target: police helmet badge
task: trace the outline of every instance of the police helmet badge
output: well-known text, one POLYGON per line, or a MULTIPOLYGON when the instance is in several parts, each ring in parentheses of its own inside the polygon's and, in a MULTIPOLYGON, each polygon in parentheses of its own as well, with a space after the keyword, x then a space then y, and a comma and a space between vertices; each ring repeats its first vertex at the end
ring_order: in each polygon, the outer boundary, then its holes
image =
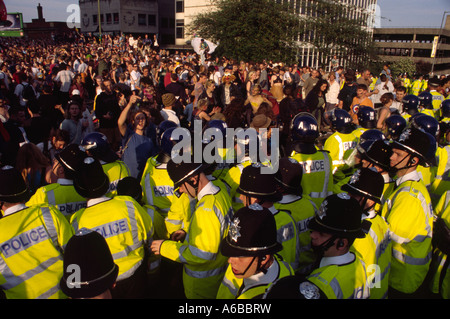
POLYGON ((326 212, 328 203, 329 202, 325 199, 322 203, 317 213, 317 215, 321 220, 326 216, 326 212))
POLYGON ((307 281, 303 281, 299 286, 299 290, 301 294, 306 298, 304 299, 320 299, 320 295, 318 287, 311 283, 307 281))
POLYGON ((349 184, 355 184, 360 178, 361 171, 358 169, 351 177, 349 181, 349 184))
POLYGON ((398 140, 400 142, 404 142, 409 139, 410 135, 411 135, 411 131, 410 129, 406 129, 406 130, 402 132, 398 140))
POLYGON ((240 231, 241 227, 239 225, 240 221, 239 218, 235 218, 232 222, 229 228, 229 235, 232 241, 237 242, 238 238, 241 237, 240 231))
POLYGON ((248 208, 253 210, 262 211, 263 209, 263 208, 260 204, 256 203, 249 205, 248 208))
POLYGON ((350 200, 351 197, 346 193, 341 193, 337 194, 337 196, 338 197, 345 200, 350 200))

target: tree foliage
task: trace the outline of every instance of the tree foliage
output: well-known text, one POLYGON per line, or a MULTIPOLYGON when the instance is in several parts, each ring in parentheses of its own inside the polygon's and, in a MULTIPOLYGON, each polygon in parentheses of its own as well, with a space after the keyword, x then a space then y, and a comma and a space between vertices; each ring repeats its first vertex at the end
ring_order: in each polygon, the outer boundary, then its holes
POLYGON ((214 11, 198 14, 186 28, 188 33, 197 35, 220 44, 216 50, 218 55, 224 55, 232 59, 258 62, 264 60, 269 60, 288 63, 296 61, 300 46, 305 45, 312 45, 320 55, 323 65, 327 65, 333 54, 340 56, 348 67, 362 67, 368 64, 373 52, 372 38, 366 27, 369 16, 364 16, 358 19, 354 18, 357 7, 335 0, 294 1, 280 0, 211 0, 215 7, 214 11))
POLYGON ((372 37, 368 29, 366 28, 369 17, 368 15, 362 15, 357 18, 355 13, 358 9, 357 7, 349 4, 345 4, 337 0, 316 0, 307 2, 306 15, 303 19, 304 35, 304 40, 312 44, 322 57, 323 64, 328 64, 328 60, 335 54, 344 60, 346 65, 350 67, 360 68, 367 65, 370 59, 375 58, 372 37))
POLYGON ((217 54, 238 60, 259 62, 264 60, 281 61, 288 63, 295 61, 298 48, 295 40, 301 30, 298 16, 287 6, 273 0, 214 0, 215 7, 214 11, 198 14, 187 27, 188 33, 195 34, 219 44, 216 50, 217 54))
POLYGON ((394 62, 390 65, 391 73, 396 77, 401 74, 406 72, 410 76, 412 76, 416 71, 416 64, 411 58, 405 57, 407 58, 402 58, 394 62))

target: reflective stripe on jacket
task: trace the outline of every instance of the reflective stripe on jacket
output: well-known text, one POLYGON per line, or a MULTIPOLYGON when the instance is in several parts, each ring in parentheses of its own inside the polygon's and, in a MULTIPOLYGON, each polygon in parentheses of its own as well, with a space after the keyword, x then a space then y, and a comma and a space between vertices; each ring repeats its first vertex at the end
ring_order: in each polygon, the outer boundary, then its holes
POLYGON ((188 299, 211 298, 215 298, 221 281, 227 266, 227 258, 220 253, 220 243, 227 235, 230 221, 232 217, 231 200, 227 192, 214 185, 214 193, 205 195, 199 200, 189 222, 189 227, 186 238, 183 242, 177 242, 169 240, 164 241, 160 248, 160 254, 164 257, 184 264, 183 279, 185 294, 188 299))
POLYGON ((170 208, 174 194, 174 187, 173 182, 170 178, 166 169, 167 165, 164 163, 159 163, 156 159, 156 157, 150 157, 147 161, 141 180, 141 184, 143 191, 143 199, 145 204, 153 206, 160 211, 161 215, 165 218, 170 208))
POLYGON ((353 262, 341 265, 330 265, 318 268, 311 273, 306 279, 314 284, 326 295, 328 299, 366 299, 368 296, 368 292, 366 282, 367 282, 365 268, 361 260, 356 255, 353 262))
POLYGON ((74 233, 65 217, 53 206, 31 206, 0 219, 0 285, 4 291, 7 299, 32 299, 67 298, 59 288, 59 281, 63 274, 63 252, 67 243, 74 233))
POLYGON ((318 208, 324 199, 333 193, 332 159, 328 152, 322 151, 318 151, 313 154, 304 154, 293 152, 290 157, 298 161, 303 167, 303 172, 301 184, 304 194, 308 195, 318 208))
POLYGON ((134 199, 128 196, 114 196, 116 197, 104 201, 81 210, 72 215, 71 223, 75 231, 79 229, 84 228, 95 230, 103 236, 108 244, 115 262, 119 267, 118 282, 133 275, 135 271, 142 263, 145 254, 145 250, 149 248, 152 241, 154 228, 150 217, 143 207, 137 203, 134 199))
POLYGON ((386 201, 382 210, 382 215, 390 226, 391 236, 393 243, 393 247, 390 280, 389 285, 395 289, 404 293, 413 293, 417 290, 424 280, 428 270, 431 258, 431 242, 433 222, 433 214, 430 197, 424 184, 420 181, 407 180, 400 184, 397 188, 386 201))

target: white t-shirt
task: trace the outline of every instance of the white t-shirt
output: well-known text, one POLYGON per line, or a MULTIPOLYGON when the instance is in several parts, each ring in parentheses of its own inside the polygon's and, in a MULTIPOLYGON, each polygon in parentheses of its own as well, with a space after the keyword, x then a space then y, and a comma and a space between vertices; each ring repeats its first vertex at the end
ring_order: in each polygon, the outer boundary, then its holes
POLYGON ((179 127, 180 123, 179 119, 174 110, 168 109, 162 109, 160 113, 164 119, 165 120, 169 120, 175 123, 176 123, 179 127))
POLYGON ((329 88, 326 94, 326 99, 327 103, 336 104, 339 102, 338 97, 340 91, 340 87, 338 83, 338 82, 335 81, 331 84, 330 84, 329 88))
POLYGON ((72 71, 68 70, 62 70, 64 71, 59 71, 56 76, 55 79, 56 82, 61 82, 61 86, 60 91, 65 93, 69 92, 70 87, 73 79, 75 75, 72 71))
POLYGON ((389 81, 386 83, 387 89, 385 87, 385 83, 381 83, 377 85, 376 84, 375 90, 379 90, 377 94, 373 94, 371 97, 373 103, 381 103, 380 100, 381 96, 386 93, 390 92, 393 93, 394 91, 394 87, 392 83, 392 82, 389 81))

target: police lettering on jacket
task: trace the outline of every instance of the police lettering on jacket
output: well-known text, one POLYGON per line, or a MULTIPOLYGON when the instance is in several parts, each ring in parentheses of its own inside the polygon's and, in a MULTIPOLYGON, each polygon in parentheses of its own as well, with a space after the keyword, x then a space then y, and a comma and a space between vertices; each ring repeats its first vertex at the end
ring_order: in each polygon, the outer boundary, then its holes
POLYGON ((47 232, 44 226, 40 226, 20 234, 1 244, 0 247, 2 254, 7 258, 8 258, 36 244, 38 244, 50 238, 49 237, 47 232))
POLYGON ((325 169, 325 161, 323 160, 306 160, 308 161, 300 162, 300 163, 303 167, 304 172, 307 173, 317 172, 324 171, 325 169))
POLYGON ((119 220, 108 223, 101 225, 94 229, 96 231, 101 234, 104 238, 108 238, 120 234, 127 233, 129 230, 127 219, 123 219, 119 220))
POLYGON ((57 206, 58 210, 65 215, 73 214, 75 212, 83 208, 86 208, 87 206, 86 202, 75 202, 71 203, 59 204, 57 206))
POLYGON ((343 144, 343 150, 346 151, 349 149, 353 149, 356 148, 357 142, 353 141, 349 141, 341 143, 343 144))
POLYGON ((154 186, 153 188, 155 196, 169 196, 174 194, 174 187, 172 186, 165 186, 161 185, 159 186, 154 186))

